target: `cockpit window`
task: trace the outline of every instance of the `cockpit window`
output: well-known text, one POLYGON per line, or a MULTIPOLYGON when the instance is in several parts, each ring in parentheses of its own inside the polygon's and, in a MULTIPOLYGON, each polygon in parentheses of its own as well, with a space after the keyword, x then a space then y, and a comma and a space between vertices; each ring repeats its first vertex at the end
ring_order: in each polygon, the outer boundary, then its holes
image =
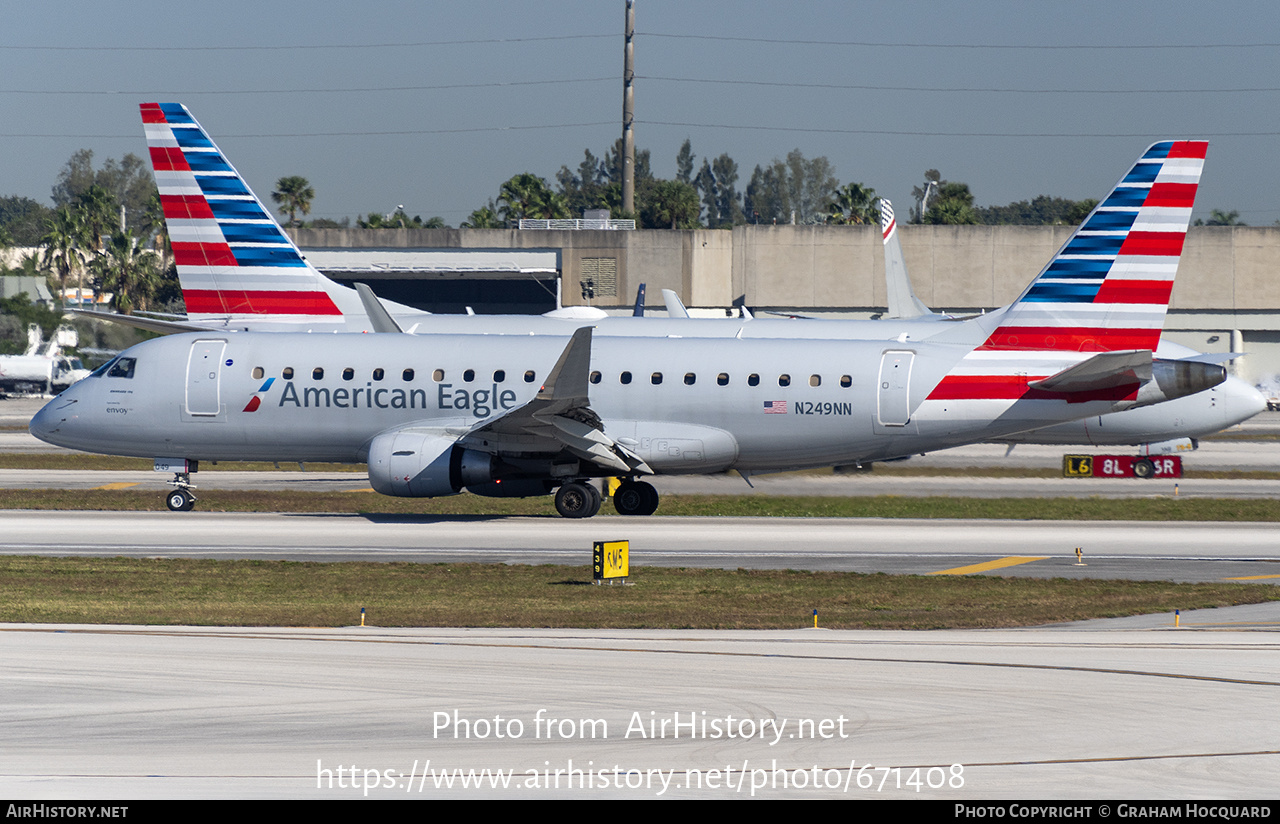
POLYGON ((124 378, 131 379, 134 375, 136 359, 131 357, 120 357, 115 360, 107 371, 107 376, 114 378, 124 378))

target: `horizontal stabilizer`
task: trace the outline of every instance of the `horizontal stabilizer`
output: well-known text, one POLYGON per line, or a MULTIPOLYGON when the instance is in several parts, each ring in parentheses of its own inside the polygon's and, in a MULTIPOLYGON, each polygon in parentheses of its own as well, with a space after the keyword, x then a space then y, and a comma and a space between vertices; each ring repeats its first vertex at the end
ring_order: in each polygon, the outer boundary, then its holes
POLYGON ((375 333, 400 333, 404 331, 387 311, 370 287, 363 283, 355 283, 354 287, 359 295, 372 328, 375 333))
POLYGON ((214 328, 210 325, 200 325, 138 316, 74 309, 66 310, 78 316, 114 323, 166 335, 178 333, 208 331, 214 328))
POLYGON ((1091 392, 1146 383, 1152 379, 1152 351, 1144 349, 1101 353, 1046 378, 1028 383, 1029 388, 1040 390, 1066 393, 1091 392))
POLYGON ((673 290, 667 289, 661 290, 669 318, 689 318, 689 313, 677 294, 673 290))

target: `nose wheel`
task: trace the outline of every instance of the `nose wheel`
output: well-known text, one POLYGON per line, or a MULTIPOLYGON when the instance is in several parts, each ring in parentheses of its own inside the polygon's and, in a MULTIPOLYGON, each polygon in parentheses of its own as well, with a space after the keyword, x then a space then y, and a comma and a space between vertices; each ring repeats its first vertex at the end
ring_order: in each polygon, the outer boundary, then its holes
POLYGON ((190 482, 188 473, 175 473, 175 479, 168 482, 176 488, 166 496, 166 505, 170 511, 188 511, 193 510, 197 497, 190 491, 195 488, 190 482))

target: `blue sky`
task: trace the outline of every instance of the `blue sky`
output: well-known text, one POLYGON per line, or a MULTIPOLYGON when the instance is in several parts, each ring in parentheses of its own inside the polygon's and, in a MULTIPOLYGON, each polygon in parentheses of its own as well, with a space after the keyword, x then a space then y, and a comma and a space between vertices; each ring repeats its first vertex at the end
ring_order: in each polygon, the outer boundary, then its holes
MULTIPOLYGON (((671 178, 681 141, 689 137, 699 158, 727 152, 739 163, 741 191, 754 168, 794 149, 831 159, 840 182, 860 181, 907 208, 926 168, 969 184, 980 206, 1045 195, 1100 198, 1146 145, 1160 138, 1207 138, 1212 142, 1195 215, 1234 209, 1253 226, 1279 221, 1280 4, 1272 2, 912 2, 688 2, 636 0, 636 144, 651 151, 655 174, 671 178)), ((241 2, 202 4, 67 1, 8 10, 0 41, 0 195, 21 194, 46 202, 58 171, 77 148, 92 148, 97 160, 145 151, 137 103, 185 102, 261 197, 284 175, 305 175, 317 192, 312 216, 342 217, 396 208, 456 225, 514 174, 528 170, 551 180, 561 164, 576 167, 586 147, 599 156, 620 135, 623 2, 591 2, 241 2)))

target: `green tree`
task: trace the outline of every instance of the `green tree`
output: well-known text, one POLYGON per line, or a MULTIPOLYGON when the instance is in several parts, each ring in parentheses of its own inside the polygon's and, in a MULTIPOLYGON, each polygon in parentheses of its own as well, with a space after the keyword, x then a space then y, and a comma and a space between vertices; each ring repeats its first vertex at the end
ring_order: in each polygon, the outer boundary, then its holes
POLYGON ((648 183, 637 198, 642 226, 646 228, 661 228, 680 229, 697 228, 700 211, 698 192, 691 184, 675 180, 657 180, 648 183))
POLYGON ((27 247, 39 245, 46 228, 47 221, 53 215, 51 210, 31 198, 14 195, 0 198, 0 229, 7 237, 10 246, 27 247))
POLYGON ((488 229, 505 228, 505 223, 498 217, 494 203, 491 199, 488 205, 472 212, 465 222, 461 223, 459 228, 488 229))
POLYGON ((58 283, 58 300, 65 303, 65 292, 68 282, 73 274, 79 277, 83 270, 85 262, 82 250, 85 234, 78 213, 64 206, 51 213, 46 223, 46 233, 40 240, 40 245, 44 247, 41 264, 52 272, 58 283))
POLYGON ((58 207, 73 205, 82 199, 91 187, 97 186, 104 190, 114 203, 125 208, 126 225, 135 228, 142 225, 147 206, 156 189, 149 167, 143 159, 133 154, 126 154, 121 160, 107 159, 101 169, 93 169, 93 150, 82 149, 75 152, 60 172, 52 191, 53 203, 58 207))
POLYGON ((1197 219, 1194 224, 1197 226, 1244 226, 1248 225, 1239 220, 1239 212, 1234 210, 1228 212, 1223 210, 1213 209, 1209 220, 1197 219))
POLYGON ((288 215, 290 226, 297 227, 296 213, 300 212, 304 215, 309 214, 312 202, 315 197, 315 192, 306 178, 299 176, 289 176, 280 178, 277 182, 275 190, 270 194, 274 203, 280 205, 280 213, 288 215))
POLYGON ((789 223, 794 216, 797 223, 813 223, 823 221, 827 218, 827 206, 832 200, 839 184, 830 161, 825 157, 806 159, 798 148, 790 152, 785 160, 776 159, 767 167, 757 166, 747 187, 745 208, 751 222, 789 223))
POLYGON ((1006 224, 1015 225, 1078 225, 1096 205, 1098 201, 1090 199, 1075 201, 1065 198, 1040 195, 1029 201, 1025 200, 1011 203, 1006 206, 997 206, 977 208, 980 223, 992 225, 1006 224))
POLYGON ((121 313, 129 315, 136 309, 145 311, 159 288, 163 271, 162 261, 156 253, 147 249, 138 237, 127 232, 120 232, 107 238, 104 253, 91 263, 102 292, 112 291, 111 306, 121 313))
POLYGON ((938 194, 929 204, 923 218, 925 224, 965 225, 979 223, 978 214, 973 205, 974 197, 967 184, 956 182, 942 182, 938 189, 938 194))
POLYGON ((514 176, 501 185, 498 200, 500 207, 500 214, 504 220, 515 221, 523 218, 542 219, 552 219, 567 218, 570 214, 564 197, 551 189, 546 180, 531 173, 522 173, 514 176))
POLYGON ((828 223, 846 225, 877 224, 881 215, 875 205, 877 198, 875 190, 860 183, 852 182, 837 190, 828 208, 828 223))
POLYGON ((695 161, 695 156, 691 148, 691 141, 687 138, 681 146, 676 160, 677 170, 676 180, 683 183, 692 183, 693 170, 695 161))
POLYGON ((114 196, 104 186, 94 183, 79 195, 74 205, 78 213, 90 251, 95 254, 101 253, 104 247, 104 238, 113 230, 119 228, 120 221, 117 202, 114 196))

